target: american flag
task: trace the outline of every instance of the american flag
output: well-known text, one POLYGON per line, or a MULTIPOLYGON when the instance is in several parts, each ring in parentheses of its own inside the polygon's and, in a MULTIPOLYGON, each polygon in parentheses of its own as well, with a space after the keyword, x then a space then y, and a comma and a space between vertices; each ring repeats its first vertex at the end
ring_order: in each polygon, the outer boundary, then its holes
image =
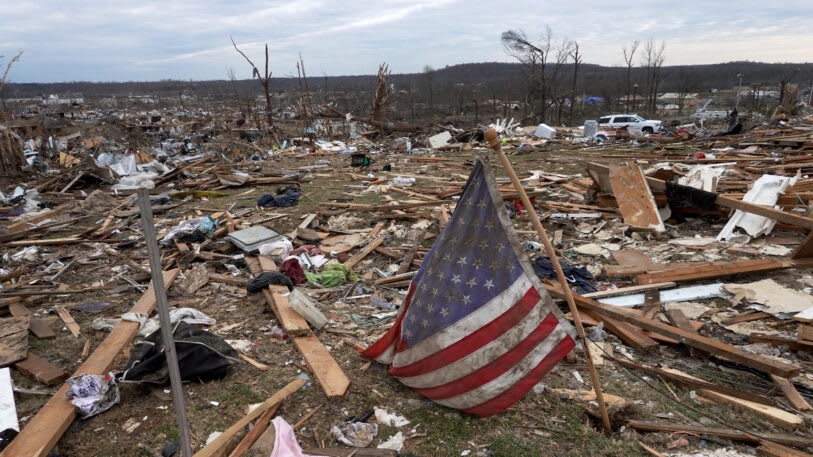
POLYGON ((390 366, 390 374, 425 397, 443 405, 481 416, 489 416, 505 410, 517 401, 575 347, 574 330, 554 305, 524 256, 496 185, 496 180, 491 166, 478 160, 475 165, 453 215, 427 255, 411 283, 400 312, 392 328, 378 341, 361 354, 390 366))

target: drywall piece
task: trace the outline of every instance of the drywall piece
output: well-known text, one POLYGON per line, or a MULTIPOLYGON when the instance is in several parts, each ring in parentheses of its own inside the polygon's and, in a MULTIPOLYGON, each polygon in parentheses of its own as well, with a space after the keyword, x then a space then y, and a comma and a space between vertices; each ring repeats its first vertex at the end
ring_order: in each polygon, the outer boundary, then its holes
POLYGON ((11 380, 9 367, 0 368, 0 430, 4 430, 11 428, 19 433, 19 424, 16 410, 16 406, 13 393, 13 386, 11 380))
MULTIPOLYGON (((671 302, 681 302, 708 298, 724 296, 723 283, 717 283, 705 285, 691 286, 660 291, 660 298, 662 303, 671 302)), ((645 293, 638 293, 623 296, 602 298, 598 302, 624 307, 631 307, 643 305, 645 301, 645 293)))
POLYGON ((684 175, 677 180, 679 184, 688 186, 710 192, 717 192, 717 184, 720 176, 725 172, 725 168, 736 165, 736 162, 725 162, 727 163, 707 164, 701 164, 692 166, 684 175))
POLYGON ((742 284, 727 283, 722 287, 734 296, 733 300, 737 302, 744 299, 751 303, 759 304, 762 311, 781 318, 788 317, 783 315, 799 313, 813 307, 813 296, 801 291, 789 288, 778 283, 771 279, 766 279, 755 282, 742 284))
POLYGON ((653 196, 645 177, 638 163, 627 162, 623 164, 612 164, 609 168, 609 178, 613 193, 617 201, 625 223, 640 230, 651 230, 657 232, 664 232, 665 228, 653 196))
POLYGON ((449 131, 445 131, 438 134, 428 138, 429 143, 431 148, 435 149, 443 147, 448 144, 452 137, 449 131))
MULTIPOLYGON (((763 175, 754 183, 752 188, 743 196, 743 201, 774 208, 780 194, 784 193, 787 188, 797 182, 798 174, 793 178, 771 175, 763 175)), ((757 237, 770 233, 777 221, 766 217, 737 210, 717 236, 717 240, 726 240, 734 236, 734 232, 737 227, 742 228, 750 237, 757 237)))
POLYGON ((556 130, 550 127, 543 123, 544 124, 539 124, 534 133, 535 136, 537 137, 549 139, 553 139, 556 134, 556 130))

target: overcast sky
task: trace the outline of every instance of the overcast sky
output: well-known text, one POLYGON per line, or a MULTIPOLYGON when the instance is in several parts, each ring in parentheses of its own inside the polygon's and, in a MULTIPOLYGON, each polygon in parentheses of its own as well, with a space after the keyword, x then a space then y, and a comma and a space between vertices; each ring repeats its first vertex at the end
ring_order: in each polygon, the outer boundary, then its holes
POLYGON ((622 49, 635 41, 646 42, 665 43, 665 65, 706 64, 741 60, 800 63, 813 61, 813 0, 787 0, 782 2, 685 0, 671 2, 642 0, 622 2, 511 0, 288 0, 143 0, 122 2, 115 0, 3 0, 0 25, 0 64, 4 68, 10 57, 23 50, 22 59, 14 65, 7 79, 16 82, 195 80, 228 79, 231 70, 238 79, 251 78, 250 67, 232 47, 229 36, 261 69, 264 64, 264 44, 268 44, 272 76, 296 76, 296 63, 301 53, 308 76, 375 74, 380 63, 387 62, 393 73, 416 73, 427 65, 436 68, 462 63, 512 61, 499 42, 502 31, 519 29, 537 41, 549 25, 555 44, 564 39, 577 40, 585 64, 624 65, 622 49))

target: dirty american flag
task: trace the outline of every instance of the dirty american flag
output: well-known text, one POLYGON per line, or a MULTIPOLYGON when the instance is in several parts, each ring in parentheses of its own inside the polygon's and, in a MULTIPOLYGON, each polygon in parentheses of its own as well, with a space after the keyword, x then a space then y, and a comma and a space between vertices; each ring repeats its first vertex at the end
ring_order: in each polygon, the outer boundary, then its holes
POLYGON ((412 281, 394 326, 379 340, 362 354, 390 366, 390 374, 423 396, 443 405, 481 416, 493 415, 506 409, 516 402, 565 356, 575 345, 573 329, 553 304, 519 247, 512 224, 503 205, 491 167, 478 159, 452 217, 425 258, 412 281))

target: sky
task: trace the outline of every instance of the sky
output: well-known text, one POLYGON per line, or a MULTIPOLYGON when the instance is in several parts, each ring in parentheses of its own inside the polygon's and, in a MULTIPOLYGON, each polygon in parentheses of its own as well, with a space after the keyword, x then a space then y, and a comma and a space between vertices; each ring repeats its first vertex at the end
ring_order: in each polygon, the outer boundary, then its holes
POLYGON ((577 41, 584 63, 624 67, 623 48, 641 42, 633 63, 639 66, 645 42, 664 44, 664 65, 710 64, 745 60, 763 62, 813 62, 813 0, 790 0, 768 4, 758 1, 681 0, 673 2, 640 0, 623 2, 512 0, 286 0, 141 0, 124 2, 116 0, 0 0, 0 71, 20 49, 24 53, 8 72, 8 82, 215 80, 252 78, 250 65, 233 48, 230 37, 262 71, 265 64, 264 47, 268 45, 269 69, 274 77, 296 76, 300 55, 308 76, 375 75, 381 63, 387 63, 393 74, 419 73, 426 67, 438 68, 463 63, 515 61, 505 51, 499 38, 505 30, 521 30, 534 42, 540 42, 549 28, 554 46, 566 39, 577 41))

